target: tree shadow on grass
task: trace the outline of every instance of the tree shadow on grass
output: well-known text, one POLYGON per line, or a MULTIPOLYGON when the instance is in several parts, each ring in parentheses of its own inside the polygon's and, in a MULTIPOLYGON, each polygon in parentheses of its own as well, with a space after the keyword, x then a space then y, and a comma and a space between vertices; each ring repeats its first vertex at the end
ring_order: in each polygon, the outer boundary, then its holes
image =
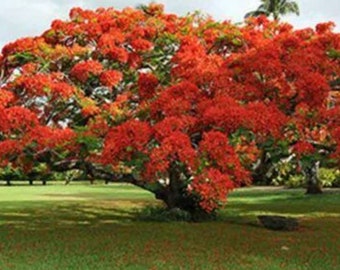
POLYGON ((296 215, 303 214, 312 215, 316 213, 322 213, 332 215, 340 214, 340 192, 327 190, 323 195, 305 195, 303 190, 278 190, 280 191, 267 193, 265 192, 242 192, 230 195, 231 199, 224 210, 225 213, 236 213, 251 214, 255 212, 269 212, 296 215))
POLYGON ((340 220, 340 199, 338 191, 328 190, 322 195, 305 195, 303 190, 280 190, 268 193, 266 192, 260 192, 246 191, 232 194, 229 202, 225 208, 221 210, 219 217, 220 221, 241 226, 264 228, 260 224, 257 217, 260 215, 278 215, 297 218, 300 224, 300 228, 299 231, 310 230, 309 220, 321 220, 325 218, 340 220))
MULTIPOLYGON (((137 214, 137 210, 142 208, 151 203, 156 204, 156 200, 152 201, 148 199, 135 199, 131 200, 125 199, 102 199, 96 200, 82 197, 81 200, 73 200, 74 194, 68 196, 63 194, 61 200, 43 201, 15 201, 17 202, 4 201, 0 202, 0 230, 7 227, 27 229, 33 230, 50 229, 51 226, 65 228, 77 226, 90 227, 99 227, 114 224, 127 224, 138 221, 137 214)), ((340 205, 339 194, 335 193, 328 193, 318 196, 305 196, 303 190, 296 191, 292 190, 262 191, 252 191, 246 190, 231 194, 229 202, 225 208, 220 211, 218 218, 219 221, 241 225, 254 226, 258 227, 257 216, 264 214, 271 214, 298 217, 316 218, 331 217, 340 218, 340 205)))

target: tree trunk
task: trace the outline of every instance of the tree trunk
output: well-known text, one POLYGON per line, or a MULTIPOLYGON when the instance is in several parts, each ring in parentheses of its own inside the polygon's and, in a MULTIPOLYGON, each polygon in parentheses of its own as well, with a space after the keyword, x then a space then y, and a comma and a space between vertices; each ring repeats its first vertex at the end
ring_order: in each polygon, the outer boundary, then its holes
POLYGON ((182 209, 181 204, 183 193, 183 188, 180 177, 181 177, 181 173, 178 167, 174 162, 170 165, 169 174, 169 184, 164 187, 164 189, 162 189, 156 192, 156 198, 164 201, 168 209, 178 208, 182 209))
POLYGON ((311 164, 304 167, 303 172, 305 176, 306 182, 307 187, 306 194, 319 194, 323 193, 322 191, 322 187, 318 177, 319 162, 312 162, 311 164))
POLYGON ((270 184, 271 180, 272 179, 268 179, 267 174, 272 166, 271 160, 266 151, 262 151, 260 158, 256 167, 252 174, 253 183, 258 184, 266 184, 266 185, 270 184))
POLYGON ((173 162, 170 166, 169 173, 169 184, 162 189, 155 191, 156 198, 163 201, 166 205, 168 209, 178 208, 192 213, 197 210, 197 206, 193 197, 188 194, 186 190, 186 186, 181 179, 181 171, 179 167, 173 162))

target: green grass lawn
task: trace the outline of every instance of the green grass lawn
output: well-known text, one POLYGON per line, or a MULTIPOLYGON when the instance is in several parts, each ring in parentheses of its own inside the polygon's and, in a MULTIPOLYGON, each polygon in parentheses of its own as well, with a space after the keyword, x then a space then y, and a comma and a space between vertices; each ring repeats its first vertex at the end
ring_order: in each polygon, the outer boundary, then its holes
POLYGON ((136 209, 155 202, 151 194, 127 185, 72 185, 22 186, 0 187, 0 270, 25 269, 41 270, 59 269, 63 270, 74 269, 84 270, 89 269, 205 269, 266 269, 271 270, 280 269, 305 270, 316 269, 340 269, 340 192, 327 192, 323 195, 313 196, 305 196, 302 190, 262 189, 252 188, 238 190, 230 195, 228 205, 221 212, 219 221, 198 223, 172 222, 144 222, 134 220, 136 209), (300 218, 301 228, 294 232, 278 232, 266 230, 257 224, 256 216, 263 213, 282 214, 300 218))

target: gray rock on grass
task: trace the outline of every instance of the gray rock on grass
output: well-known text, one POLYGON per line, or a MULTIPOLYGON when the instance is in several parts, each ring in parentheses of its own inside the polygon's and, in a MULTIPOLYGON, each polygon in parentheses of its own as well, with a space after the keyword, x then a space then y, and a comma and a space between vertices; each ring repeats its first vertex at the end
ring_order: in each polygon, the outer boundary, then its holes
POLYGON ((298 229, 299 228, 299 224, 297 219, 293 218, 275 215, 259 215, 258 218, 261 224, 266 228, 271 230, 286 231, 293 231, 298 229))

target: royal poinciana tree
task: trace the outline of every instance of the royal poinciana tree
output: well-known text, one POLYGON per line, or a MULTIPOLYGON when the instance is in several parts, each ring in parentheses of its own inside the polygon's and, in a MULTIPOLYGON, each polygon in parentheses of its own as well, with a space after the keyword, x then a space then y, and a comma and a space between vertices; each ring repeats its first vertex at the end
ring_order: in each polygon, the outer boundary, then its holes
POLYGON ((127 8, 121 11, 111 8, 93 11, 72 8, 69 21, 55 20, 47 31, 38 37, 20 39, 3 47, 1 59, 0 120, 0 167, 18 168, 26 175, 39 174, 44 178, 54 172, 80 171, 88 178, 130 183, 152 192, 170 208, 179 208, 189 211, 213 212, 225 203, 228 192, 236 187, 249 184, 256 173, 265 167, 265 159, 268 152, 284 148, 289 155, 294 154, 305 171, 318 160, 338 162, 340 154, 340 108, 334 95, 339 81, 340 35, 332 32, 332 23, 320 24, 316 28, 294 31, 290 25, 269 21, 265 17, 251 18, 240 27, 227 22, 218 22, 197 13, 183 17, 164 13, 161 5, 152 4, 142 9, 127 8))

